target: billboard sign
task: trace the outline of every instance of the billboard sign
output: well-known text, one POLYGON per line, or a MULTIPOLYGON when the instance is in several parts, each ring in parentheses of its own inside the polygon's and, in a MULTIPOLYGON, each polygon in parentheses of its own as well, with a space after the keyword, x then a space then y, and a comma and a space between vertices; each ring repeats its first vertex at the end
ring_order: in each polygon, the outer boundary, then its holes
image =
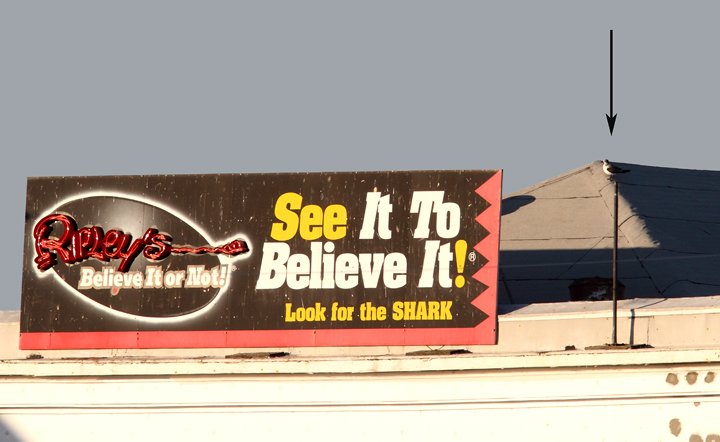
POLYGON ((483 171, 449 171, 81 177, 32 178, 28 180, 20 346, 24 349, 336 346, 495 344, 497 268, 502 171, 483 171))

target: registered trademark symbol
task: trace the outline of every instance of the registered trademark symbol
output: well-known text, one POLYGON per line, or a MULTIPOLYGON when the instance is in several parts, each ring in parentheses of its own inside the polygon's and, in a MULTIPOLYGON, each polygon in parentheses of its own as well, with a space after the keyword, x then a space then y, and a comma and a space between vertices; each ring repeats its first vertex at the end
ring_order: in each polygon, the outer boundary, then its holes
POLYGON ((472 252, 470 252, 468 256, 468 260, 472 263, 474 263, 476 259, 476 254, 473 250, 472 252))

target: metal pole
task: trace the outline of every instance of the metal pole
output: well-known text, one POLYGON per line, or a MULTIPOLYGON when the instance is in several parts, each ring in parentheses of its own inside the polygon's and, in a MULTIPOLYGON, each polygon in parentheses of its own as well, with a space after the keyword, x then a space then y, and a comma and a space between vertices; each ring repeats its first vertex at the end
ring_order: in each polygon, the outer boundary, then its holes
POLYGON ((618 244, 618 181, 613 182, 615 186, 614 205, 614 233, 613 256, 613 322, 612 345, 617 345, 617 266, 618 244))

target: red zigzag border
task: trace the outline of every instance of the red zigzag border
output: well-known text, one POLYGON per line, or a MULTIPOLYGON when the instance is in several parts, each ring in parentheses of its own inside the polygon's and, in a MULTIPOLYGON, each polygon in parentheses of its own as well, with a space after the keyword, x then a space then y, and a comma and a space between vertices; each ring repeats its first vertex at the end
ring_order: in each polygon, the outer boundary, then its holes
POLYGON ((472 301, 473 305, 488 315, 490 317, 476 327, 476 335, 479 341, 487 342, 492 335, 492 344, 496 342, 498 266, 500 227, 500 210, 502 179, 502 170, 500 170, 475 191, 478 195, 488 201, 491 205, 474 219, 491 233, 476 245, 474 249, 489 261, 473 275, 473 278, 489 287, 472 301))

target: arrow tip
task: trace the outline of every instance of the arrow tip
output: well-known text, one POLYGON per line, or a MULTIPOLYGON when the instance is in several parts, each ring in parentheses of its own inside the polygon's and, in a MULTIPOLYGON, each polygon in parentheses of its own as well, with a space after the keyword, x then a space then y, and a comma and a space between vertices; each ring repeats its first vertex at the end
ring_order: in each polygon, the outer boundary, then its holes
POLYGON ((606 115, 606 116, 609 128, 611 134, 612 136, 613 132, 617 115, 617 114, 611 117, 607 114, 606 115))

